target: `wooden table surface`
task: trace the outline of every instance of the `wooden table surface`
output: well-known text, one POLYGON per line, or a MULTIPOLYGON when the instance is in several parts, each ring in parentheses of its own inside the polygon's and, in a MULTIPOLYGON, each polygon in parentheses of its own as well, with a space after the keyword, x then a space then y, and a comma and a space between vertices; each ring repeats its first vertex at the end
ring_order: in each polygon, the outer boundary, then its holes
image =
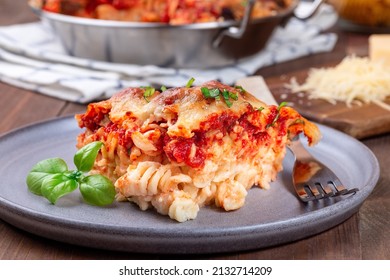
MULTIPOLYGON (((320 260, 325 259, 390 259, 390 161, 390 134, 386 134, 362 140, 374 153, 380 162, 381 174, 378 183, 373 192, 363 204, 358 212, 341 224, 324 232, 303 240, 275 247, 245 252, 213 255, 182 256, 178 258, 193 259, 312 259, 320 260)), ((26 232, 0 220, 0 259, 111 259, 169 259, 178 257, 174 256, 149 255, 93 249, 70 245, 46 239, 26 232)), ((0 135, 19 127, 51 118, 85 111, 85 105, 76 104, 56 99, 1 83, 0 84, 0 135)), ((331 63, 337 63, 348 54, 368 55, 367 34, 355 34, 339 30, 336 25, 333 30, 339 34, 339 38, 336 48, 331 53, 319 54, 259 70, 257 73, 267 78, 273 78, 294 71, 298 71, 331 63)), ((0 0, 0 25, 8 25, 36 21, 37 19, 27 6, 25 0, 0 0)))

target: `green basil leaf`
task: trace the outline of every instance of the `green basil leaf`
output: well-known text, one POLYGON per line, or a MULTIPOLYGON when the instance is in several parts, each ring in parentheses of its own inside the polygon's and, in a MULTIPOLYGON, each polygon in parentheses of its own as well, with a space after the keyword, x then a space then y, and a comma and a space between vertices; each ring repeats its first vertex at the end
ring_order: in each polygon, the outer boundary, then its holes
POLYGON ((186 85, 186 88, 190 88, 193 84, 195 80, 193 77, 191 78, 190 78, 186 85))
POLYGON ((216 100, 220 100, 219 94, 220 96, 220 90, 217 88, 207 89, 209 88, 203 87, 202 86, 201 91, 202 93, 205 98, 215 98, 216 100))
POLYGON ((236 101, 238 100, 238 95, 236 93, 230 92, 229 93, 229 97, 236 101))
POLYGON ((52 204, 55 204, 58 199, 63 196, 74 191, 77 187, 77 181, 68 177, 63 174, 56 174, 48 178, 43 181, 41 191, 42 189, 42 195, 48 199, 52 204))
POLYGON ((148 102, 150 102, 149 97, 153 96, 156 90, 154 87, 149 86, 145 86, 140 88, 144 88, 145 90, 143 95, 144 99, 148 102))
POLYGON ((219 96, 220 92, 221 91, 217 88, 214 88, 209 91, 210 93, 210 97, 211 97, 215 98, 219 96))
POLYGON ((275 125, 278 120, 280 116, 280 112, 281 108, 287 105, 287 102, 283 102, 278 106, 277 111, 277 113, 273 121, 271 121, 273 122, 269 124, 265 127, 267 128, 275 125))
POLYGON ((228 108, 231 108, 233 104, 232 103, 229 99, 230 98, 230 94, 229 91, 225 90, 223 90, 222 95, 228 108))
POLYGON ((44 160, 39 162, 35 165, 33 167, 27 176, 26 181, 29 190, 33 193, 38 195, 42 195, 41 189, 43 181, 48 178, 58 173, 62 173, 68 170, 67 165, 65 161, 59 158, 52 158, 44 160))
POLYGON ((211 97, 209 89, 205 87, 202 87, 201 90, 202 93, 205 98, 209 98, 211 97))
POLYGON ((98 206, 103 206, 111 204, 115 199, 116 192, 113 183, 107 178, 99 174, 94 174, 96 175, 91 175, 86 177, 81 181, 80 186, 80 191, 85 201, 90 204, 98 206))
POLYGON ((79 171, 86 172, 90 171, 92 168, 94 164, 97 155, 103 144, 102 142, 98 141, 89 144, 83 147, 75 154, 74 159, 74 163, 79 171))
POLYGON ((222 93, 222 95, 225 100, 229 100, 229 93, 225 88, 222 93))
POLYGON ((288 103, 284 101, 285 102, 280 103, 278 107, 278 111, 280 111, 281 108, 287 106, 288 103))

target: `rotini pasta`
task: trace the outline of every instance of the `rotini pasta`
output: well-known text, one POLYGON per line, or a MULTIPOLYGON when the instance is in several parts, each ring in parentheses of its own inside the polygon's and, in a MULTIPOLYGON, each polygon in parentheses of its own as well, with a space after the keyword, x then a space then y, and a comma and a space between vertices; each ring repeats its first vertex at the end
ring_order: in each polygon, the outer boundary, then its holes
POLYGON ((201 207, 213 204, 227 211, 237 210, 243 206, 249 189, 255 185, 267 189, 282 168, 282 163, 290 137, 303 133, 308 137, 309 144, 316 143, 320 137, 318 128, 293 109, 285 106, 269 106, 254 98, 251 94, 240 88, 234 88, 215 81, 211 81, 200 86, 168 89, 162 92, 156 90, 152 96, 144 98, 145 88, 128 88, 105 101, 89 104, 86 112, 75 116, 80 126, 86 130, 78 136, 78 148, 95 140, 103 141, 104 145, 99 153, 92 171, 108 176, 115 184, 118 201, 130 201, 137 204, 143 210, 153 208, 158 212, 180 222, 196 218, 201 207))
POLYGON ((167 164, 166 166, 159 163, 150 161, 139 162, 136 166, 132 165, 128 166, 127 172, 116 181, 116 186, 118 191, 127 197, 134 196, 150 196, 155 195, 160 192, 169 192, 177 189, 179 184, 186 183, 191 183, 192 179, 187 175, 182 174, 176 171, 180 168, 167 164))

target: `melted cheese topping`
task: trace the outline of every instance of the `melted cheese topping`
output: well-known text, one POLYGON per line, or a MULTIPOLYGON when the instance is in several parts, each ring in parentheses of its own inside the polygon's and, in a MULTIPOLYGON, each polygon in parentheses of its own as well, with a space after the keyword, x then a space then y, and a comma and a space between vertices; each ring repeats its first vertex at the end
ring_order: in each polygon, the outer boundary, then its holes
POLYGON ((324 99, 332 103, 338 101, 345 102, 349 107, 354 103, 360 104, 363 103, 374 103, 386 109, 390 110, 390 106, 384 102, 390 95, 390 71, 383 63, 371 61, 369 58, 350 56, 344 59, 340 64, 335 67, 315 69, 311 69, 307 78, 303 84, 299 85, 294 78, 288 86, 294 93, 305 91, 309 94, 309 98, 320 99, 324 99))

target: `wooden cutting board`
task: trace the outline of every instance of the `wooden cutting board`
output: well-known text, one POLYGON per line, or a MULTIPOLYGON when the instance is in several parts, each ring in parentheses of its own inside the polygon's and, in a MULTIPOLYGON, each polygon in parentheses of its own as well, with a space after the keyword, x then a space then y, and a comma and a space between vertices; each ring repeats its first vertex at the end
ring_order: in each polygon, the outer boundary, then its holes
MULTIPOLYGON (((318 99, 308 99, 307 95, 303 93, 293 93, 285 87, 293 76, 299 83, 303 83, 307 77, 308 71, 300 71, 278 77, 265 79, 270 90, 278 103, 285 101, 290 102, 293 107, 305 117, 313 121, 335 128, 348 134, 358 139, 361 139, 390 132, 390 111, 384 109, 374 104, 369 104, 360 106, 356 105, 349 107, 342 103, 332 104, 326 101, 318 99)), ((390 99, 387 103, 390 104, 390 99)))

